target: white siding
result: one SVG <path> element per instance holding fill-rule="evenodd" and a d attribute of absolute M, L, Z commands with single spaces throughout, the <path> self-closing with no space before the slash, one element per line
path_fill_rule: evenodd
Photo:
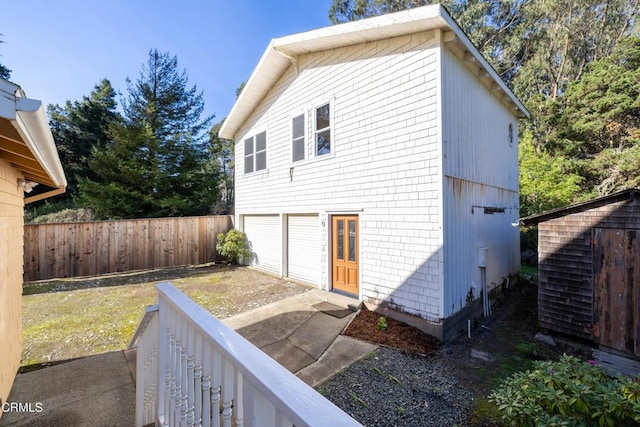
<path fill-rule="evenodd" d="M 281 234 L 280 217 L 276 215 L 252 215 L 243 217 L 243 230 L 246 234 L 251 246 L 252 253 L 253 253 L 250 265 L 262 270 L 277 274 L 281 273 Z"/>
<path fill-rule="evenodd" d="M 299 280 L 310 284 L 319 285 L 320 281 L 320 264 L 321 260 L 320 251 L 320 239 L 319 220 L 318 215 L 290 215 L 287 219 L 287 276 L 293 279 Z"/>
<path fill-rule="evenodd" d="M 254 112 L 236 136 L 236 156 L 243 159 L 243 138 L 267 128 L 267 171 L 244 176 L 241 162 L 236 163 L 236 215 L 319 212 L 325 221 L 331 213 L 357 212 L 360 219 L 360 264 L 362 297 L 367 300 L 390 303 L 407 312 L 431 319 L 442 318 L 440 281 L 442 258 L 441 195 L 442 186 L 438 130 L 438 33 L 428 32 L 336 49 L 298 57 L 298 72 L 291 66 Z M 329 100 L 333 113 L 333 154 L 299 163 L 291 164 L 291 116 L 310 111 Z M 327 288 L 328 243 L 320 241 L 323 273 L 321 287 Z M 311 137 L 312 119 L 307 116 L 308 153 L 312 153 Z M 327 239 L 326 224 L 322 231 Z"/>
<path fill-rule="evenodd" d="M 443 49 L 443 114 L 443 167 L 445 175 L 444 195 L 444 224 L 445 236 L 444 265 L 444 316 L 448 317 L 466 305 L 469 293 L 474 284 L 473 297 L 479 297 L 480 285 L 480 270 L 477 266 L 477 247 L 488 246 L 487 285 L 502 283 L 504 276 L 518 273 L 520 264 L 519 243 L 519 228 L 511 226 L 519 219 L 517 120 L 485 86 L 481 84 L 472 71 L 448 49 Z M 482 207 L 505 209 L 503 213 L 486 214 Z M 509 123 L 513 128 L 513 143 L 509 145 L 508 136 Z"/>

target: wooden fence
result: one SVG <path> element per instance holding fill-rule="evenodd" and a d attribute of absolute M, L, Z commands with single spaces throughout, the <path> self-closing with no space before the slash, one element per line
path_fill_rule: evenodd
<path fill-rule="evenodd" d="M 30 281 L 69 277 L 90 276 L 109 273 L 198 264 L 214 261 L 216 256 L 215 245 L 215 237 L 218 233 L 227 231 L 233 227 L 233 216 L 202 216 L 196 217 L 162 218 L 75 223 L 39 224 L 25 225 L 24 244 L 24 281 Z"/>

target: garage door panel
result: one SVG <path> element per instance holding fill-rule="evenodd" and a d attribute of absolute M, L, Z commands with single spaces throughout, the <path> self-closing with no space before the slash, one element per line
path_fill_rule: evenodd
<path fill-rule="evenodd" d="M 252 256 L 251 265 L 259 269 L 278 274 L 280 273 L 281 255 L 282 254 L 280 243 L 281 237 L 279 216 L 275 215 L 246 215 L 243 220 L 244 226 L 244 230 L 251 245 Z"/>
<path fill-rule="evenodd" d="M 308 283 L 318 285 L 320 281 L 320 245 L 319 222 L 318 215 L 289 215 L 287 222 L 287 259 L 288 277 Z"/>

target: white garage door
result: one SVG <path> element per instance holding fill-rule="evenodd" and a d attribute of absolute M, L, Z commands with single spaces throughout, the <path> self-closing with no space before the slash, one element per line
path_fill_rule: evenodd
<path fill-rule="evenodd" d="M 287 223 L 287 258 L 288 276 L 293 279 L 299 280 L 308 283 L 318 285 L 320 281 L 320 251 L 319 220 L 318 215 L 289 215 Z"/>
<path fill-rule="evenodd" d="M 250 243 L 253 254 L 251 265 L 257 268 L 274 273 L 280 274 L 280 267 L 282 250 L 280 244 L 281 240 L 280 223 L 279 216 L 275 215 L 253 215 L 249 216 L 244 216 L 244 230 Z"/>

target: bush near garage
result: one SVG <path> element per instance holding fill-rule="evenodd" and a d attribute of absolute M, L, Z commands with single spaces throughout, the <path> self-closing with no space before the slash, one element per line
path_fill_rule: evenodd
<path fill-rule="evenodd" d="M 593 361 L 584 362 L 573 356 L 564 354 L 558 361 L 536 361 L 533 369 L 517 373 L 507 379 L 489 396 L 489 400 L 495 403 L 503 419 L 513 426 L 631 426 L 640 424 L 640 377 L 635 379 L 621 376 L 610 378 L 604 370 Z"/>

